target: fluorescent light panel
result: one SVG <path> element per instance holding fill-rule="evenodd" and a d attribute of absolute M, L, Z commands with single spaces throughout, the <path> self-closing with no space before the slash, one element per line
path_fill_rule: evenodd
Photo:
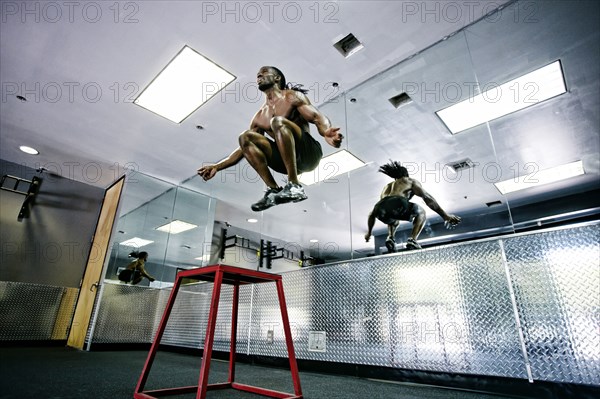
<path fill-rule="evenodd" d="M 121 242 L 120 245 L 132 247 L 139 248 L 154 242 L 154 241 L 143 239 L 138 237 L 134 237 L 134 238 Z"/>
<path fill-rule="evenodd" d="M 497 189 L 503 194 L 509 193 L 529 188 L 564 180 L 569 178 L 581 175 L 585 173 L 581 159 L 578 161 L 562 165 L 539 171 L 526 175 L 496 183 L 494 183 Z"/>
<path fill-rule="evenodd" d="M 156 228 L 156 230 L 173 234 L 178 234 L 182 232 L 190 230 L 198 227 L 197 225 L 188 223 L 180 220 L 175 220 L 171 222 L 162 226 Z"/>
<path fill-rule="evenodd" d="M 134 101 L 134 103 L 176 123 L 180 123 L 204 103 L 214 96 L 228 84 L 234 80 L 235 76 L 223 69 L 188 46 L 184 47 Z"/>
<path fill-rule="evenodd" d="M 359 168 L 366 164 L 346 150 L 341 150 L 322 158 L 317 168 L 310 172 L 302 173 L 299 177 L 299 181 L 306 185 L 309 185 L 332 178 L 339 175 Z"/>
<path fill-rule="evenodd" d="M 503 84 L 490 89 L 478 95 L 436 112 L 451 132 L 455 134 L 481 124 L 539 103 L 566 92 L 560 60 Z"/>

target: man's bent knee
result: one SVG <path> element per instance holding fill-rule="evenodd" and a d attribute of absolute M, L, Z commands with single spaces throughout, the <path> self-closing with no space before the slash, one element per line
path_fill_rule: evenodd
<path fill-rule="evenodd" d="M 252 137 L 257 133 L 249 130 L 247 130 L 245 131 L 239 135 L 238 140 L 240 147 L 242 148 L 252 143 L 253 143 Z"/>
<path fill-rule="evenodd" d="M 426 215 L 426 214 L 425 210 L 421 207 L 414 204 L 413 207 L 413 211 L 412 216 L 416 218 L 414 219 L 425 219 Z"/>
<path fill-rule="evenodd" d="M 276 116 L 272 118 L 271 117 L 270 124 L 271 128 L 273 131 L 277 131 L 282 128 L 286 124 L 287 120 L 285 117 L 280 116 Z"/>

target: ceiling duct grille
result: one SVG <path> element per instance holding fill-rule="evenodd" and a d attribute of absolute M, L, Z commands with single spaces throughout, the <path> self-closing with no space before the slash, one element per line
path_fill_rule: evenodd
<path fill-rule="evenodd" d="M 351 33 L 346 36 L 334 44 L 334 49 L 335 48 L 346 58 L 360 50 L 364 47 L 362 43 Z"/>
<path fill-rule="evenodd" d="M 494 201 L 486 203 L 486 206 L 489 207 L 497 206 L 502 204 L 502 202 L 497 200 L 498 201 Z"/>
<path fill-rule="evenodd" d="M 401 93 L 401 94 L 395 96 L 387 100 L 394 106 L 397 109 L 412 102 L 412 100 L 409 95 L 405 93 Z"/>
<path fill-rule="evenodd" d="M 448 166 L 456 172 L 467 169 L 474 168 L 475 164 L 468 158 L 463 160 L 449 163 Z"/>

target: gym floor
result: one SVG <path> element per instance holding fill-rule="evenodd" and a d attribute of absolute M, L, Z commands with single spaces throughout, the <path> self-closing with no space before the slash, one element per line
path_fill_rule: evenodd
<path fill-rule="evenodd" d="M 59 399 L 82 398 L 109 399 L 132 398 L 148 352 L 140 350 L 124 351 L 80 351 L 64 347 L 1 347 L 0 352 L 0 399 L 46 398 Z M 300 378 L 304 399 L 360 398 L 427 399 L 501 399 L 510 397 L 460 390 L 454 390 L 437 387 L 380 381 L 340 375 L 323 374 L 300 371 Z M 158 351 L 144 390 L 197 385 L 201 357 L 169 352 Z M 236 382 L 284 392 L 294 393 L 290 370 L 237 362 L 236 367 Z M 228 362 L 214 359 L 211 363 L 209 383 L 227 381 Z M 207 399 L 236 398 L 258 398 L 262 396 L 228 389 L 208 392 Z M 173 399 L 195 398 L 195 394 L 166 396 Z"/>

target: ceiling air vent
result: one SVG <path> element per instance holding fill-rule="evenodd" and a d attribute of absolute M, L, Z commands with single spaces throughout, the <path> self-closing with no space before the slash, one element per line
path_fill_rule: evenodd
<path fill-rule="evenodd" d="M 463 160 L 449 163 L 448 165 L 453 171 L 457 172 L 461 170 L 473 168 L 475 165 L 469 158 Z"/>
<path fill-rule="evenodd" d="M 397 109 L 412 102 L 412 100 L 406 93 L 402 93 L 400 94 L 395 96 L 387 100 L 394 106 Z"/>
<path fill-rule="evenodd" d="M 333 45 L 345 58 L 346 58 L 360 50 L 364 47 L 362 43 L 351 33 L 346 36 Z"/>
<path fill-rule="evenodd" d="M 497 206 L 502 204 L 502 202 L 500 201 L 494 201 L 486 203 L 486 206 L 489 207 Z"/>

